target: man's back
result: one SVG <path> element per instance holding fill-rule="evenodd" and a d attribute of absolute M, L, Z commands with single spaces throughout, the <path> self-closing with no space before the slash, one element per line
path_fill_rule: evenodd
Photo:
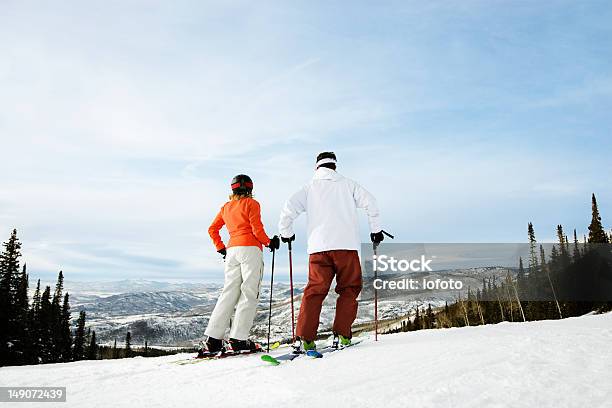
<path fill-rule="evenodd" d="M 378 218 L 378 209 L 374 197 L 355 182 L 328 168 L 320 167 L 315 172 L 313 179 L 287 201 L 281 213 L 279 228 L 281 235 L 287 237 L 293 235 L 292 222 L 301 212 L 307 212 L 308 248 L 308 254 L 332 250 L 358 250 L 360 241 L 357 214 L 357 208 L 365 208 L 367 212 L 372 231 L 379 231 Z"/>

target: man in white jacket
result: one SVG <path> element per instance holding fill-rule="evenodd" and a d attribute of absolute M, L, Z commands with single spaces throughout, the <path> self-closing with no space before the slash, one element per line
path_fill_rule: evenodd
<path fill-rule="evenodd" d="M 308 282 L 304 292 L 297 322 L 297 336 L 305 350 L 313 349 L 317 331 L 322 304 L 328 293 L 332 280 L 336 278 L 336 292 L 338 296 L 333 330 L 343 344 L 349 344 L 352 336 L 351 327 L 357 315 L 357 299 L 362 287 L 361 267 L 358 252 L 360 245 L 357 209 L 364 208 L 368 217 L 372 242 L 382 242 L 383 235 L 379 220 L 379 213 L 375 198 L 360 185 L 336 172 L 337 159 L 333 152 L 325 152 L 318 155 L 313 179 L 290 198 L 285 204 L 280 216 L 279 229 L 283 242 L 294 241 L 293 221 L 303 212 L 307 213 L 309 268 Z"/>

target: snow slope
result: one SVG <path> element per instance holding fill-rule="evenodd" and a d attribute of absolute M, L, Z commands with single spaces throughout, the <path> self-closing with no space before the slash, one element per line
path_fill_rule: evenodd
<path fill-rule="evenodd" d="M 257 355 L 178 366 L 173 361 L 184 359 L 187 355 L 105 361 L 90 361 L 42 366 L 0 368 L 0 386 L 67 386 L 68 407 L 263 407 L 267 406 L 344 407 L 612 407 L 612 313 L 553 321 L 513 323 L 455 329 L 423 331 L 382 336 L 377 344 L 371 338 L 356 347 L 316 360 L 299 360 L 276 367 L 264 365 Z M 23 406 L 13 403 L 2 406 Z"/>

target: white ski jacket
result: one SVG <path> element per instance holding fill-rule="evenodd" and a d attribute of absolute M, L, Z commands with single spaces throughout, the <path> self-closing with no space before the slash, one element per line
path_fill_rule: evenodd
<path fill-rule="evenodd" d="M 357 208 L 365 209 L 368 219 L 371 232 L 380 232 L 379 211 L 374 196 L 354 181 L 344 177 L 335 171 L 321 166 L 315 173 L 313 179 L 286 202 L 281 212 L 279 224 L 279 232 L 282 237 L 288 238 L 294 235 L 293 222 L 302 212 L 307 212 L 308 254 L 331 250 L 359 250 L 360 246 L 359 231 L 357 216 Z"/>

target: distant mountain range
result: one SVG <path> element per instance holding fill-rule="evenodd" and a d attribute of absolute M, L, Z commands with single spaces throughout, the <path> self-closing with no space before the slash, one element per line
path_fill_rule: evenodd
<path fill-rule="evenodd" d="M 211 312 L 222 289 L 222 284 L 181 283 L 141 280 L 123 280 L 110 282 L 66 282 L 66 290 L 70 293 L 73 318 L 77 317 L 80 310 L 86 310 L 88 323 L 101 343 L 112 343 L 115 339 L 122 345 L 127 331 L 131 331 L 133 344 L 143 343 L 146 339 L 150 345 L 171 346 L 192 346 L 204 337 L 204 331 Z M 416 307 L 426 307 L 429 302 L 434 307 L 443 306 L 446 301 L 452 301 L 461 294 L 456 291 L 424 290 L 381 293 L 379 305 L 379 315 L 381 319 L 393 320 L 413 313 Z M 291 338 L 290 290 L 288 283 L 276 283 L 274 287 L 271 330 L 273 339 L 281 340 Z M 462 295 L 465 296 L 468 285 L 474 291 L 482 285 L 482 279 L 492 277 L 502 279 L 508 272 L 508 268 L 490 267 L 443 271 L 427 274 L 415 274 L 414 278 L 443 279 L 460 279 L 465 285 Z M 262 284 L 259 308 L 252 334 L 261 340 L 267 336 L 269 300 L 269 285 Z M 366 289 L 372 285 L 372 278 L 366 273 L 356 325 L 367 328 L 373 318 L 372 291 Z M 320 327 L 322 332 L 330 326 L 334 316 L 336 295 L 332 289 L 323 306 Z M 304 284 L 295 284 L 295 310 L 297 315 Z M 404 275 L 385 275 L 386 280 L 403 279 Z"/>
<path fill-rule="evenodd" d="M 86 293 L 114 294 L 125 293 L 154 292 L 158 292 L 185 291 L 189 292 L 201 290 L 205 291 L 213 288 L 217 288 L 221 286 L 220 284 L 180 282 L 179 283 L 138 279 L 127 279 L 115 281 L 74 281 L 66 280 L 65 287 L 68 292 L 81 294 Z"/>

